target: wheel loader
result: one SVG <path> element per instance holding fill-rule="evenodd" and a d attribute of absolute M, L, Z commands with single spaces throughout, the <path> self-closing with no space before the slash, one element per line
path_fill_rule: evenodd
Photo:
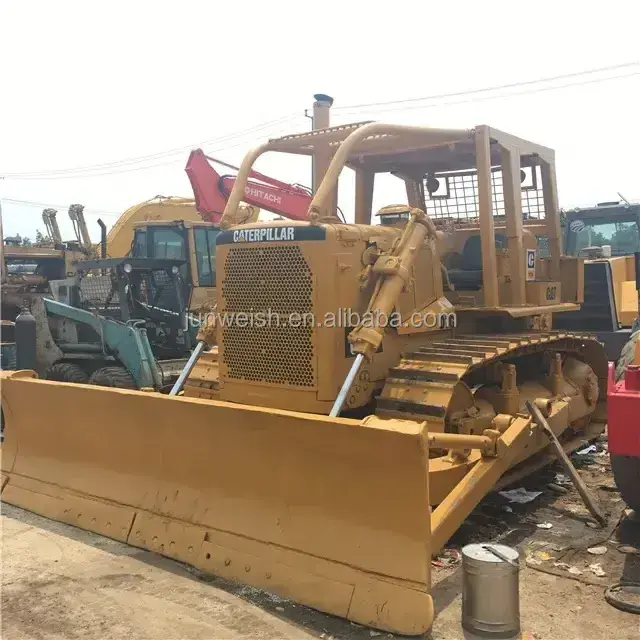
<path fill-rule="evenodd" d="M 574 314 L 567 314 L 557 322 L 561 328 L 593 331 L 604 344 L 609 360 L 617 361 L 630 337 L 640 327 L 638 286 L 639 274 L 636 265 L 640 259 L 640 204 L 626 201 L 600 203 L 594 207 L 576 208 L 565 213 L 566 219 L 564 227 L 564 250 L 567 254 L 585 257 L 585 299 L 580 311 Z"/>
<path fill-rule="evenodd" d="M 432 625 L 431 560 L 487 492 L 513 481 L 552 459 L 549 441 L 524 404 L 535 405 L 568 452 L 602 432 L 605 425 L 607 362 L 602 345 L 585 333 L 553 330 L 554 316 L 579 310 L 583 292 L 583 258 L 562 256 L 554 151 L 485 125 L 469 129 L 441 129 L 370 122 L 339 126 L 275 139 L 246 154 L 230 194 L 216 242 L 218 308 L 200 331 L 200 345 L 217 343 L 217 349 L 191 358 L 171 396 L 39 380 L 33 371 L 2 372 L 2 403 L 6 424 L 2 458 L 4 502 L 179 560 L 203 571 L 265 589 L 317 609 L 382 630 L 412 635 L 425 632 Z M 279 221 L 230 226 L 256 158 L 274 152 L 313 156 L 317 180 L 307 222 Z M 406 187 L 407 202 L 372 211 L 375 177 L 391 173 Z M 355 171 L 354 224 L 341 223 L 335 212 L 338 177 L 346 169 Z M 525 218 L 547 228 L 549 258 L 542 258 Z M 90 421 L 68 420 L 64 409 L 71 406 Z M 535 172 L 536 186 L 522 182 Z"/>

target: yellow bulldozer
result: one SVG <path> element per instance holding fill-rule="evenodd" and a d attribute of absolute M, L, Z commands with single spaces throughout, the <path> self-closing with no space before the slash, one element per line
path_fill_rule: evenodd
<path fill-rule="evenodd" d="M 485 494 L 551 460 L 549 440 L 540 422 L 547 422 L 567 452 L 602 432 L 605 425 L 607 362 L 602 345 L 586 334 L 553 330 L 553 317 L 579 308 L 583 292 L 583 258 L 562 256 L 553 150 L 486 126 L 458 130 L 357 122 L 272 140 L 246 155 L 227 203 L 217 240 L 218 308 L 201 331 L 201 345 L 218 345 L 191 359 L 171 396 L 40 380 L 31 371 L 3 372 L 1 392 L 6 435 L 2 449 L 3 501 L 184 562 L 201 570 L 258 587 L 361 624 L 403 634 L 420 634 L 429 628 L 435 615 L 430 590 L 431 560 Z M 277 221 L 230 226 L 255 160 L 268 151 L 313 156 L 317 180 L 307 222 Z M 406 185 L 407 204 L 382 207 L 374 220 L 372 202 L 376 175 L 392 173 Z M 354 224 L 340 222 L 335 209 L 338 177 L 347 168 L 356 172 Z M 523 222 L 523 208 L 532 224 L 547 226 L 549 258 L 540 258 L 535 235 Z"/>

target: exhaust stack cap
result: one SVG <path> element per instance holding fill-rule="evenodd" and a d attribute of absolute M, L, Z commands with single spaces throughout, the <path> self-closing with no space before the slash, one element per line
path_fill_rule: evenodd
<path fill-rule="evenodd" d="M 330 108 L 335 100 L 330 96 L 326 94 L 314 94 L 314 99 L 319 103 L 327 103 Z"/>

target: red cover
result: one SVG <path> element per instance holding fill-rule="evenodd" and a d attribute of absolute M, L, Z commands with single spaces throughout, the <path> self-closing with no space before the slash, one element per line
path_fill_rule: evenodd
<path fill-rule="evenodd" d="M 619 382 L 615 383 L 615 369 L 613 363 L 609 363 L 608 398 L 607 412 L 608 416 L 608 445 L 610 454 L 640 457 L 640 366 L 628 366 L 625 373 L 625 377 Z"/>

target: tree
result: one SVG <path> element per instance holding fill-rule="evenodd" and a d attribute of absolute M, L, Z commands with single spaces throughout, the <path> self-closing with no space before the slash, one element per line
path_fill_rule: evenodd
<path fill-rule="evenodd" d="M 49 235 L 45 235 L 38 229 L 36 232 L 35 242 L 38 246 L 39 245 L 51 244 L 52 240 L 50 236 Z"/>
<path fill-rule="evenodd" d="M 624 225 L 626 224 L 620 224 L 612 236 L 610 244 L 611 244 L 617 254 L 632 254 L 640 249 L 639 235 L 637 226 L 634 224 Z"/>

